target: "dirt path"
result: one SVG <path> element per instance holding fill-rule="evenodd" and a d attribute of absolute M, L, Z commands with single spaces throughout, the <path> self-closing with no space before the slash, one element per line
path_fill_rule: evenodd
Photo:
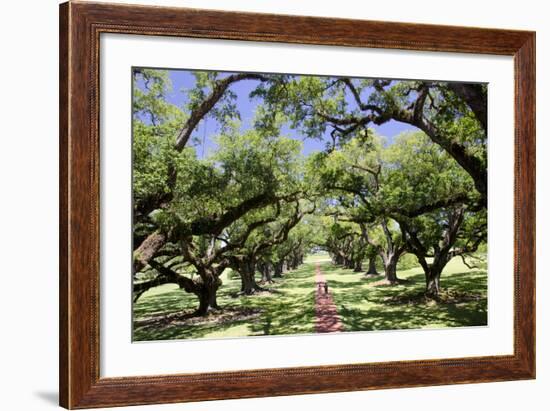
<path fill-rule="evenodd" d="M 326 280 L 320 269 L 319 263 L 316 263 L 315 269 L 316 273 L 315 279 L 316 285 L 315 330 L 318 333 L 340 332 L 344 330 L 334 302 L 330 288 L 326 294 L 325 289 Z"/>

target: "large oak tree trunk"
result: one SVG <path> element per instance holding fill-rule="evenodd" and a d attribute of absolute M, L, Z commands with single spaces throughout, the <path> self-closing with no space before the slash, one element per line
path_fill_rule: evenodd
<path fill-rule="evenodd" d="M 280 278 L 282 277 L 283 269 L 283 261 L 280 261 L 275 264 L 274 265 L 274 272 L 273 277 L 276 278 Z"/>
<path fill-rule="evenodd" d="M 252 272 L 247 271 L 243 273 L 241 273 L 241 292 L 245 294 L 245 295 L 249 295 L 255 292 L 258 286 L 257 285 L 254 277 L 254 273 Z"/>
<path fill-rule="evenodd" d="M 432 264 L 423 264 L 425 274 L 426 286 L 426 295 L 433 298 L 438 298 L 441 289 L 440 286 L 440 280 L 442 272 L 444 268 L 449 260 L 448 252 L 447 254 L 445 251 L 445 255 L 437 255 L 434 259 Z"/>
<path fill-rule="evenodd" d="M 372 256 L 374 257 L 369 258 L 369 263 L 368 270 L 366 274 L 374 275 L 378 275 L 378 273 L 376 267 L 376 256 Z"/>
<path fill-rule="evenodd" d="M 393 254 L 383 259 L 384 261 L 384 265 L 385 277 L 386 281 L 392 284 L 396 284 L 400 281 L 397 276 L 397 263 L 400 255 Z"/>
<path fill-rule="evenodd" d="M 241 279 L 241 292 L 246 295 L 250 295 L 263 289 L 257 284 L 255 277 L 255 262 L 252 260 L 246 260 L 239 263 L 237 272 L 239 272 Z"/>
<path fill-rule="evenodd" d="M 297 269 L 300 263 L 298 258 L 295 256 L 293 256 L 290 261 L 289 264 L 289 269 L 293 270 Z"/>
<path fill-rule="evenodd" d="M 208 314 L 212 310 L 216 310 L 220 309 L 217 303 L 217 291 L 221 284 L 220 280 L 214 276 L 204 281 L 202 285 L 198 288 L 197 293 L 199 300 L 199 306 L 195 313 L 195 314 L 200 316 Z"/>
<path fill-rule="evenodd" d="M 265 263 L 265 262 L 260 265 L 262 276 L 262 282 L 265 283 L 271 283 L 273 282 L 272 275 L 272 267 L 270 263 Z"/>
<path fill-rule="evenodd" d="M 197 286 L 195 292 L 199 299 L 199 306 L 195 312 L 195 314 L 200 316 L 208 314 L 212 310 L 216 310 L 220 309 L 217 303 L 217 292 L 222 283 L 219 277 L 219 273 L 213 268 L 204 268 L 199 271 L 200 278 L 200 282 L 196 282 Z"/>
<path fill-rule="evenodd" d="M 436 271 L 429 270 L 431 271 L 426 277 L 426 294 L 429 296 L 438 298 L 437 297 L 439 296 L 440 288 L 440 276 L 441 272 L 437 273 Z"/>
<path fill-rule="evenodd" d="M 356 272 L 361 272 L 362 270 L 362 259 L 359 258 L 355 260 L 354 269 L 353 271 Z"/>

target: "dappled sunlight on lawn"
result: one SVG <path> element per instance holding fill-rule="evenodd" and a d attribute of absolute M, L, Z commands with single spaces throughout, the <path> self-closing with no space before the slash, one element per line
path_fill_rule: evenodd
<path fill-rule="evenodd" d="M 262 285 L 273 292 L 262 292 L 255 295 L 234 297 L 240 289 L 240 282 L 239 278 L 229 279 L 226 273 L 222 277 L 223 284 L 218 293 L 218 303 L 223 309 L 248 310 L 259 311 L 252 318 L 243 315 L 244 319 L 222 324 L 216 321 L 216 313 L 211 315 L 212 320 L 206 319 L 202 323 L 185 324 L 185 320 L 174 316 L 174 321 L 160 322 L 150 324 L 143 320 L 161 314 L 166 316 L 190 313 L 198 306 L 196 296 L 183 292 L 175 285 L 167 285 L 154 288 L 145 293 L 134 306 L 134 341 L 143 341 L 170 339 L 237 337 L 260 335 L 302 334 L 314 332 L 314 264 L 306 263 L 293 272 L 285 273 L 283 278 L 274 279 L 274 283 Z"/>
<path fill-rule="evenodd" d="M 304 264 L 294 271 L 286 273 L 271 284 L 262 285 L 271 292 L 263 292 L 250 296 L 235 296 L 240 289 L 240 280 L 225 273 L 222 277 L 223 284 L 218 293 L 218 303 L 224 310 L 201 319 L 188 319 L 189 315 L 197 306 L 196 296 L 184 292 L 174 285 L 165 285 L 148 290 L 134 305 L 134 341 L 147 341 L 163 339 L 220 338 L 269 335 L 306 334 L 315 332 L 315 265 L 318 261 L 327 282 L 345 331 L 356 331 L 473 326 L 487 325 L 487 274 L 485 269 L 468 269 L 459 258 L 453 259 L 443 272 L 441 283 L 443 288 L 440 303 L 424 298 L 424 275 L 420 267 L 399 271 L 397 276 L 406 282 L 395 286 L 379 285 L 383 276 L 365 278 L 364 273 L 358 273 L 331 264 L 327 259 L 327 255 L 320 254 L 309 257 Z"/>
<path fill-rule="evenodd" d="M 448 265 L 442 274 L 442 301 L 438 302 L 424 298 L 425 279 L 421 267 L 397 272 L 399 278 L 407 281 L 396 286 L 377 285 L 382 277 L 365 279 L 361 274 L 330 265 L 323 265 L 326 277 L 334 294 L 334 298 L 343 321 L 346 331 L 360 331 L 423 328 L 436 328 L 466 326 L 481 326 L 487 324 L 487 275 L 485 270 L 471 269 L 465 266 L 459 258 L 455 258 Z M 453 295 L 457 298 L 446 298 Z"/>

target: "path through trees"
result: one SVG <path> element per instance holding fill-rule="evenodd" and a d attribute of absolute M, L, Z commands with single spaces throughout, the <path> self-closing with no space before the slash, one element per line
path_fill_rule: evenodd
<path fill-rule="evenodd" d="M 316 263 L 315 268 L 315 282 L 316 286 L 315 311 L 315 332 L 320 333 L 339 332 L 343 331 L 343 327 L 340 318 L 338 314 L 336 305 L 333 300 L 329 285 L 321 271 L 319 263 Z"/>

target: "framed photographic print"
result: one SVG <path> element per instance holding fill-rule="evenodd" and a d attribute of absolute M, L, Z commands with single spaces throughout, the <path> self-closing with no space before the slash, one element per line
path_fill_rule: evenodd
<path fill-rule="evenodd" d="M 68 409 L 527 379 L 535 377 L 535 36 L 533 32 L 139 6 L 71 2 L 60 5 L 60 404 Z"/>

